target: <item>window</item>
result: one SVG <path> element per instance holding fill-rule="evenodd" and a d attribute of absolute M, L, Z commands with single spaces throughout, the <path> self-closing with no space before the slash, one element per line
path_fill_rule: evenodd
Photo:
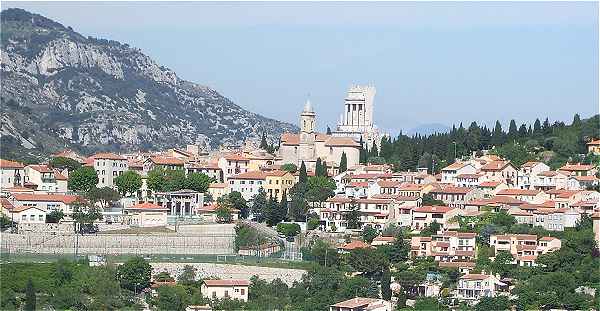
<path fill-rule="evenodd" d="M 213 291 L 212 294 L 213 299 L 217 297 L 216 292 L 217 291 Z"/>
<path fill-rule="evenodd" d="M 225 290 L 224 298 L 225 297 L 229 297 L 229 293 L 228 290 Z"/>
<path fill-rule="evenodd" d="M 33 221 L 35 220 L 35 215 L 30 215 L 30 220 Z"/>
<path fill-rule="evenodd" d="M 240 293 L 241 295 L 245 295 L 245 289 L 240 289 Z"/>
<path fill-rule="evenodd" d="M 25 221 L 27 218 L 27 216 L 26 215 L 22 215 L 21 219 Z"/>
<path fill-rule="evenodd" d="M 38 220 L 40 221 L 44 221 L 44 215 L 38 215 Z"/>

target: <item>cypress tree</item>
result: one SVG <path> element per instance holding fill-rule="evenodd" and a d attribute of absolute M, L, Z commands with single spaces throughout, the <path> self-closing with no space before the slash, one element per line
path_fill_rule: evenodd
<path fill-rule="evenodd" d="M 392 296 L 390 285 L 391 281 L 391 277 L 390 270 L 388 265 L 385 265 L 383 269 L 381 277 L 381 286 L 382 298 L 389 301 L 391 298 L 391 294 Z"/>
<path fill-rule="evenodd" d="M 536 118 L 535 123 L 534 121 L 533 134 L 540 134 L 541 130 L 541 124 L 540 120 Z"/>
<path fill-rule="evenodd" d="M 36 309 L 36 296 L 35 289 L 32 282 L 31 278 L 29 278 L 26 284 L 25 293 L 25 303 L 24 310 L 29 311 L 35 311 Z"/>
<path fill-rule="evenodd" d="M 344 151 L 341 156 L 339 168 L 339 173 L 345 172 L 347 169 L 347 157 Z"/>
<path fill-rule="evenodd" d="M 265 132 L 263 132 L 261 141 L 260 146 L 261 149 L 266 150 L 267 150 L 269 146 L 266 139 L 266 135 Z"/>
<path fill-rule="evenodd" d="M 329 135 L 333 134 L 332 133 L 331 130 L 329 126 L 327 126 L 327 130 L 326 134 Z"/>
<path fill-rule="evenodd" d="M 306 167 L 304 161 L 302 161 L 299 172 L 299 183 L 306 183 L 308 178 L 307 175 Z"/>
<path fill-rule="evenodd" d="M 323 176 L 322 169 L 322 161 L 319 156 L 319 158 L 317 158 L 315 166 L 315 176 Z"/>
<path fill-rule="evenodd" d="M 518 133 L 518 131 L 515 120 L 513 118 L 510 122 L 508 134 L 509 139 L 514 139 L 517 137 Z"/>
<path fill-rule="evenodd" d="M 572 126 L 580 126 L 581 124 L 581 120 L 579 114 L 575 114 L 574 117 L 572 124 Z"/>

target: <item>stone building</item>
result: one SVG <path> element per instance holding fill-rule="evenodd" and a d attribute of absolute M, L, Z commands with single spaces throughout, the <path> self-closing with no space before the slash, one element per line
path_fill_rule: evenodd
<path fill-rule="evenodd" d="M 345 104 L 344 111 L 341 115 L 336 130 L 331 134 L 336 137 L 351 137 L 358 141 L 362 140 L 369 149 L 375 144 L 379 146 L 382 137 L 374 123 L 373 112 L 373 104 L 376 91 L 375 86 L 351 86 L 345 99 Z"/>
<path fill-rule="evenodd" d="M 301 130 L 299 134 L 291 133 L 284 133 L 281 137 L 281 144 L 279 150 L 280 164 L 292 163 L 300 166 L 303 160 L 308 170 L 313 170 L 318 158 L 326 162 L 329 167 L 335 166 L 339 166 L 342 154 L 345 153 L 347 158 L 347 168 L 359 164 L 360 145 L 357 140 L 352 137 L 339 137 L 315 132 L 316 122 L 316 115 L 312 108 L 310 101 L 307 101 L 303 110 L 300 116 L 300 128 Z"/>

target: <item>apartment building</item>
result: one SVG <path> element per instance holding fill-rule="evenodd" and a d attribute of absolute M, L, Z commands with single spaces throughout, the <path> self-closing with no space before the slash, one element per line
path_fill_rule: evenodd
<path fill-rule="evenodd" d="M 128 162 L 126 158 L 113 153 L 98 153 L 93 155 L 86 160 L 86 165 L 93 166 L 98 176 L 99 181 L 97 185 L 98 188 L 107 187 L 116 188 L 114 181 L 115 178 L 128 170 Z"/>

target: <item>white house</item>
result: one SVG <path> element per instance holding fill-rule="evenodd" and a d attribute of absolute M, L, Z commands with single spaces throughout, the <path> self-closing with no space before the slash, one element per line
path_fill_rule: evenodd
<path fill-rule="evenodd" d="M 483 297 L 495 297 L 498 293 L 500 287 L 506 285 L 493 275 L 475 274 L 468 274 L 460 277 L 457 287 L 457 299 L 475 301 Z"/>
<path fill-rule="evenodd" d="M 475 174 L 477 170 L 474 165 L 466 162 L 456 162 L 442 169 L 441 173 L 442 175 L 442 183 L 449 183 L 456 184 L 456 178 L 458 175 L 471 174 Z"/>
<path fill-rule="evenodd" d="M 86 160 L 86 165 L 91 166 L 95 169 L 98 176 L 99 181 L 97 185 L 98 188 L 107 187 L 114 188 L 116 187 L 114 181 L 115 178 L 120 175 L 124 172 L 128 170 L 128 162 L 126 158 L 116 154 L 112 153 L 98 153 L 93 155 Z"/>
<path fill-rule="evenodd" d="M 12 215 L 9 216 L 11 219 L 20 224 L 45 223 L 46 211 L 42 208 L 34 206 L 20 206 L 13 208 L 10 212 Z"/>
<path fill-rule="evenodd" d="M 236 299 L 244 301 L 248 301 L 248 290 L 250 285 L 250 281 L 246 280 L 226 279 L 228 280 L 204 280 L 201 289 L 201 293 L 206 297 L 213 299 L 221 299 L 225 298 Z"/>
<path fill-rule="evenodd" d="M 126 224 L 137 227 L 146 227 L 167 226 L 167 213 L 168 209 L 152 203 L 145 202 L 145 203 L 136 204 L 130 207 L 124 208 L 124 217 Z"/>
<path fill-rule="evenodd" d="M 1 159 L 0 160 L 0 188 L 3 189 L 11 188 L 17 186 L 23 186 L 25 173 L 24 172 L 24 167 L 23 163 Z"/>

